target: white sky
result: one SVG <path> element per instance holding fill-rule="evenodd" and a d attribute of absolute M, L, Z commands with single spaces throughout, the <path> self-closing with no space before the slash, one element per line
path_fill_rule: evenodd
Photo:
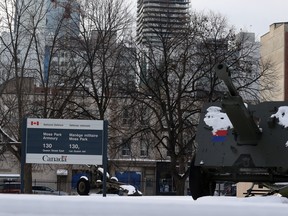
<path fill-rule="evenodd" d="M 288 0 L 190 0 L 191 2 L 192 9 L 200 12 L 203 11 L 209 12 L 211 10 L 217 13 L 221 13 L 223 16 L 227 17 L 229 24 L 235 26 L 238 33 L 241 29 L 244 31 L 254 32 L 257 38 L 263 35 L 269 31 L 269 26 L 276 22 L 288 22 Z M 129 0 L 133 3 L 131 4 L 136 6 L 136 4 L 137 0 Z"/>
<path fill-rule="evenodd" d="M 194 9 L 197 11 L 207 11 L 207 12 L 211 10 L 215 12 L 220 13 L 228 19 L 230 25 L 235 26 L 236 30 L 240 31 L 241 28 L 244 31 L 254 32 L 257 38 L 258 38 L 269 31 L 269 26 L 276 22 L 288 22 L 288 0 L 191 0 L 192 9 Z"/>
<path fill-rule="evenodd" d="M 0 216 L 37 216 L 41 215 L 46 216 L 96 216 L 176 216 L 178 215 L 187 216 L 191 215 L 196 216 L 243 216 L 248 215 L 259 216 L 268 215 L 287 216 L 288 204 L 288 199 L 286 198 L 275 196 L 241 198 L 231 197 L 204 197 L 200 198 L 195 201 L 189 196 L 150 196 L 134 197 L 112 196 L 103 197 L 99 195 L 81 196 L 64 196 L 12 194 L 0 194 Z"/>

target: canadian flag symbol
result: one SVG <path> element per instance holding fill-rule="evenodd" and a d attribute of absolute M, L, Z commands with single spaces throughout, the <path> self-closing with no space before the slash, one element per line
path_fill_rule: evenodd
<path fill-rule="evenodd" d="M 31 121 L 31 125 L 39 125 L 39 121 Z"/>

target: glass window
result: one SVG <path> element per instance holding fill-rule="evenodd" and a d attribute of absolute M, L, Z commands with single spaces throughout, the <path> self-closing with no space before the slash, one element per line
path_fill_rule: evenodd
<path fill-rule="evenodd" d="M 141 140 L 140 145 L 140 156 L 144 157 L 148 156 L 148 148 L 146 142 L 145 144 L 143 140 Z"/>
<path fill-rule="evenodd" d="M 124 141 L 122 147 L 122 156 L 129 156 L 131 154 L 131 150 L 130 143 L 129 141 Z"/>

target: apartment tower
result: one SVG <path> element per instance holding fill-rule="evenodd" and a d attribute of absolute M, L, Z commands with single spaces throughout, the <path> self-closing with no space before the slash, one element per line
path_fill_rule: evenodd
<path fill-rule="evenodd" d="M 149 43 L 158 44 L 162 37 L 168 38 L 173 36 L 173 34 L 181 32 L 187 25 L 189 21 L 189 4 L 190 0 L 137 0 L 137 40 L 138 44 L 142 44 Z"/>

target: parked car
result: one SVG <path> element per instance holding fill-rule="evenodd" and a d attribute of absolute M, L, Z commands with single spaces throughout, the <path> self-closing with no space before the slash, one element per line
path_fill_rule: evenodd
<path fill-rule="evenodd" d="M 18 182 L 6 182 L 0 185 L 0 193 L 12 193 L 17 194 L 21 193 L 21 184 Z"/>
<path fill-rule="evenodd" d="M 54 195 L 67 195 L 69 194 L 63 191 L 58 191 L 46 186 L 32 186 L 32 193 L 35 194 L 39 194 Z"/>

